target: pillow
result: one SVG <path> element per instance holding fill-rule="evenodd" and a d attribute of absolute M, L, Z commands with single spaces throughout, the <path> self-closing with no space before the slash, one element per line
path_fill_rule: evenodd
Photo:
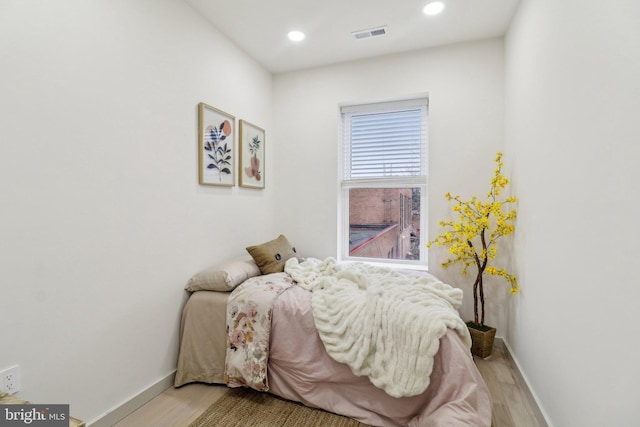
<path fill-rule="evenodd" d="M 188 291 L 193 292 L 202 290 L 217 291 L 230 291 L 247 279 L 253 277 L 260 275 L 260 270 L 251 257 L 247 255 L 242 255 L 203 270 L 191 277 L 185 288 Z"/>
<path fill-rule="evenodd" d="M 281 235 L 276 239 L 259 245 L 247 247 L 246 249 L 252 257 L 255 262 L 258 266 L 262 274 L 268 274 L 272 273 L 283 272 L 286 261 L 291 258 L 296 256 L 296 249 L 292 246 L 284 235 Z"/>

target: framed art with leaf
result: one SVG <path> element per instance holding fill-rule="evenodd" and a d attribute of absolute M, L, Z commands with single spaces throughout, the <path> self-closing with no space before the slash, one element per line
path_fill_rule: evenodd
<path fill-rule="evenodd" d="M 240 157 L 239 155 L 240 172 L 239 185 L 245 187 L 265 189 L 265 130 L 251 123 L 241 119 L 239 122 L 239 143 Z"/>
<path fill-rule="evenodd" d="M 235 117 L 218 109 L 204 103 L 199 103 L 199 183 L 206 185 L 235 186 Z"/>

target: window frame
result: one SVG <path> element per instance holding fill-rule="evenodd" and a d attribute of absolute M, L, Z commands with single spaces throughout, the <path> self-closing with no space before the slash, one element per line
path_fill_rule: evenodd
<path fill-rule="evenodd" d="M 337 260 L 342 261 L 365 262 L 372 264 L 398 268 L 427 270 L 428 260 L 428 252 L 425 245 L 428 240 L 427 219 L 428 209 L 428 154 L 429 140 L 428 136 L 429 114 L 429 99 L 428 92 L 412 96 L 387 100 L 347 103 L 339 104 L 338 109 L 339 130 L 338 135 L 338 178 L 337 182 L 338 194 L 337 213 L 338 217 L 337 238 Z M 345 144 L 350 144 L 349 136 L 345 134 L 346 127 L 344 113 L 367 114 L 381 112 L 400 111 L 408 108 L 424 108 L 422 118 L 421 145 L 421 171 L 419 176 L 412 176 L 402 177 L 394 176 L 385 178 L 357 179 L 350 180 L 345 177 L 347 166 L 347 152 Z M 420 229 L 419 242 L 420 252 L 419 259 L 411 260 L 349 256 L 349 233 L 350 229 L 349 210 L 349 190 L 354 188 L 420 188 Z"/>

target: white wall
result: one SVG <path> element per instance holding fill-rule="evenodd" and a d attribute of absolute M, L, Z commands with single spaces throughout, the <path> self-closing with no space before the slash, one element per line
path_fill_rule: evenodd
<path fill-rule="evenodd" d="M 0 2 L 0 194 L 2 198 L 0 229 L 0 314 L 0 370 L 17 363 L 22 367 L 22 397 L 38 403 L 70 403 L 72 415 L 92 421 L 175 370 L 179 317 L 185 297 L 184 284 L 193 273 L 223 257 L 244 253 L 244 246 L 272 238 L 274 184 L 267 169 L 267 190 L 199 186 L 197 182 L 197 104 L 202 101 L 272 130 L 272 75 L 244 54 L 181 1 L 131 0 L 59 1 L 7 0 Z"/>
<path fill-rule="evenodd" d="M 640 213 L 640 205 L 637 199 L 640 170 L 637 165 L 640 155 L 638 121 L 640 106 L 640 2 L 627 0 L 604 3 L 593 0 L 524 0 L 508 35 L 506 46 L 506 129 L 508 166 L 514 171 L 515 190 L 520 198 L 516 245 L 516 259 L 522 294 L 512 301 L 508 341 L 539 399 L 552 425 L 563 427 L 580 426 L 637 426 L 640 419 L 638 345 L 635 324 L 640 296 L 635 269 L 640 255 L 637 224 Z"/>
<path fill-rule="evenodd" d="M 487 192 L 494 167 L 495 152 L 504 148 L 504 71 L 502 38 L 480 41 L 276 75 L 274 80 L 276 136 L 274 181 L 277 187 L 275 229 L 286 234 L 301 253 L 322 258 L 336 255 L 337 241 L 337 168 L 339 103 L 389 99 L 412 94 L 428 92 L 430 100 L 429 123 L 429 228 L 437 231 L 438 221 L 448 216 L 450 207 L 443 195 L 449 191 L 469 197 L 472 193 L 484 196 Z M 465 305 L 462 311 L 465 319 L 472 319 L 471 279 L 460 275 L 459 270 L 443 271 L 439 264 L 444 260 L 445 252 L 432 251 L 429 269 L 444 280 L 465 289 Z M 504 329 L 503 317 L 497 306 L 507 294 L 507 285 L 502 283 L 489 292 L 497 298 L 489 298 L 487 321 L 499 328 L 499 335 Z"/>

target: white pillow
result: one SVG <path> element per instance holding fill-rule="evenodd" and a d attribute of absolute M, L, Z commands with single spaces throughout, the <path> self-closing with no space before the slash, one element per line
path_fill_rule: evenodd
<path fill-rule="evenodd" d="M 261 274 L 260 269 L 251 256 L 247 255 L 242 255 L 205 269 L 199 272 L 190 278 L 185 288 L 188 291 L 193 292 L 203 290 L 228 292 L 232 290 L 247 279 Z"/>

